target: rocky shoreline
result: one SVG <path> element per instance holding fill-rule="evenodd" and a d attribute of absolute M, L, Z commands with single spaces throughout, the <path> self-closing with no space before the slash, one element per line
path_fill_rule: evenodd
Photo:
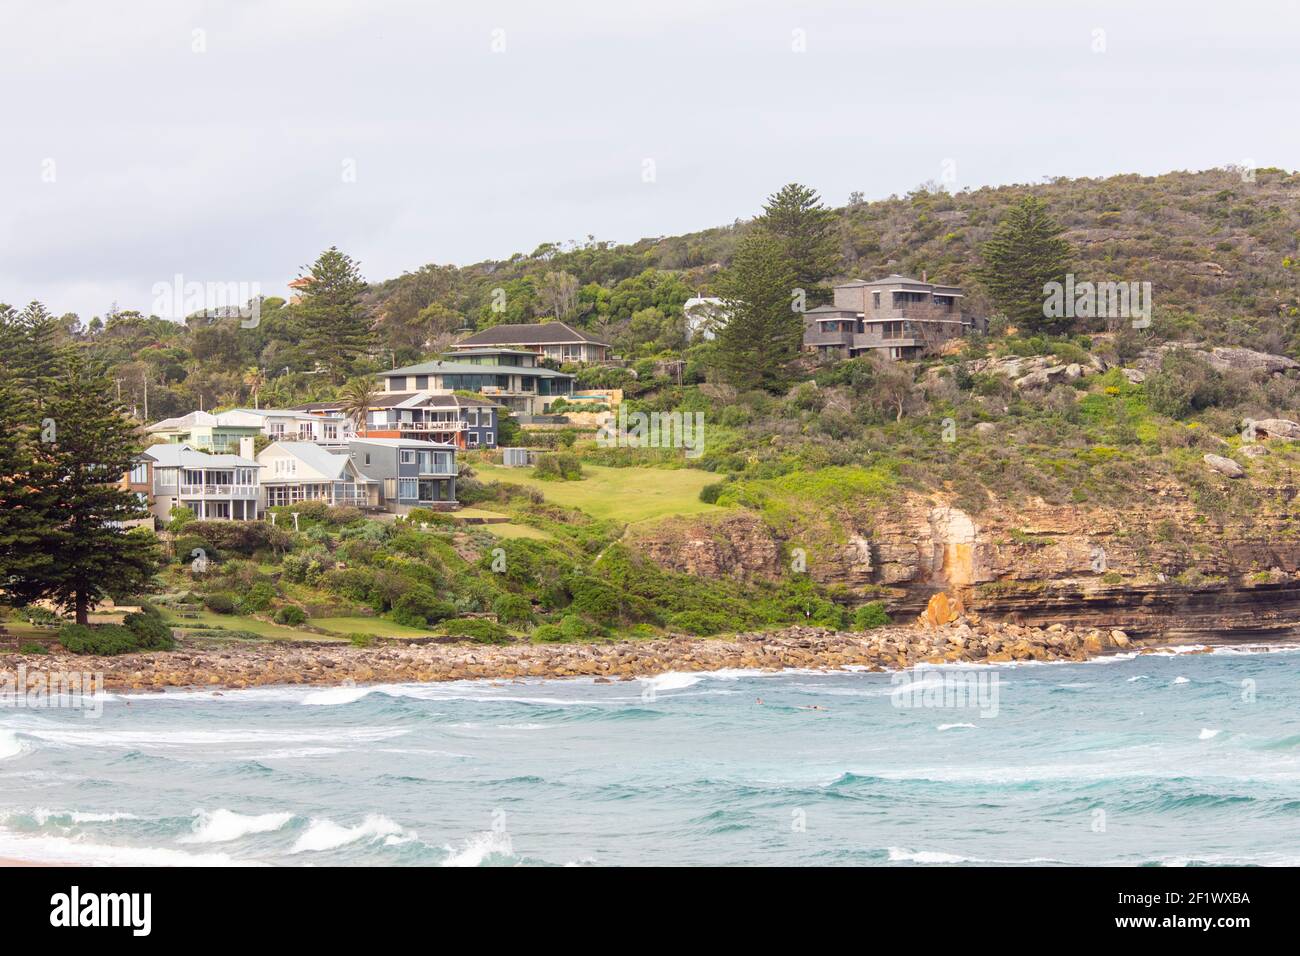
<path fill-rule="evenodd" d="M 23 655 L 12 653 L 0 655 L 0 672 L 15 673 L 22 664 L 30 684 L 51 673 L 102 673 L 105 689 L 135 691 L 192 688 L 232 689 L 270 685 L 323 685 L 449 681 L 453 680 L 591 677 L 601 681 L 629 680 L 672 671 L 822 669 L 860 668 L 875 671 L 897 670 L 923 663 L 992 663 L 1022 661 L 1083 661 L 1092 657 L 1142 647 L 1120 630 L 1074 629 L 1058 623 L 1042 628 L 983 620 L 970 613 L 941 626 L 923 623 L 884 627 L 865 632 L 841 632 L 803 626 L 710 639 L 674 637 L 659 640 L 589 644 L 522 644 L 506 645 L 381 643 L 371 647 L 301 642 L 265 642 L 216 646 L 184 645 L 173 651 L 99 657 L 65 654 Z"/>

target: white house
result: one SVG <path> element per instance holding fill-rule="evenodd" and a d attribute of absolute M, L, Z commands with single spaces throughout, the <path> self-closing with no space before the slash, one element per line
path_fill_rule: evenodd
<path fill-rule="evenodd" d="M 258 462 L 250 458 L 229 454 L 210 454 L 193 449 L 188 444 L 152 445 L 140 454 L 152 460 L 152 512 L 163 521 L 170 520 L 172 507 L 187 507 L 200 520 L 255 520 L 259 517 L 261 493 Z"/>
<path fill-rule="evenodd" d="M 332 505 L 349 505 L 366 508 L 378 508 L 380 483 L 364 474 L 344 448 L 339 454 L 313 442 L 277 441 L 262 451 L 256 459 L 262 470 L 261 480 L 266 507 L 288 505 L 307 500 L 320 500 Z"/>

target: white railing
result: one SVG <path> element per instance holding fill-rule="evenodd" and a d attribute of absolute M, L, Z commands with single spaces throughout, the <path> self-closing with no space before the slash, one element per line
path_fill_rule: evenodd
<path fill-rule="evenodd" d="M 235 485 L 191 485 L 181 484 L 180 489 L 180 497 L 255 498 L 259 497 L 260 490 L 257 486 Z"/>
<path fill-rule="evenodd" d="M 466 422 L 458 420 L 450 421 L 396 422 L 382 423 L 370 426 L 376 430 L 389 430 L 417 432 L 447 432 L 464 430 L 469 426 Z"/>

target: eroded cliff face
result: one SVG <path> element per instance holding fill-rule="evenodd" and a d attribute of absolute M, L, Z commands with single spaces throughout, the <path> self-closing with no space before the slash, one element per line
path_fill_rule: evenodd
<path fill-rule="evenodd" d="M 851 516 L 839 541 L 803 542 L 798 531 L 779 536 L 755 514 L 741 511 L 668 523 L 644 531 L 631 540 L 633 546 L 665 567 L 701 576 L 774 579 L 801 569 L 821 584 L 840 587 L 864 600 L 885 596 L 895 617 L 918 612 L 935 591 L 950 591 L 987 615 L 1038 624 L 1058 622 L 1127 629 L 1139 634 L 1230 632 L 1253 636 L 1288 631 L 1300 621 L 1300 516 L 1295 516 L 1295 487 L 1264 489 L 1252 514 L 1215 517 L 1201 513 L 1177 486 L 1151 486 L 1143 498 L 1119 509 L 1031 501 L 995 506 L 973 517 L 940 496 L 914 495 L 895 505 Z"/>

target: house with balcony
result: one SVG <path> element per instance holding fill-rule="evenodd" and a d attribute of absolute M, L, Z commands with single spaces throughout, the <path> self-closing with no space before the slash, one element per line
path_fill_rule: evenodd
<path fill-rule="evenodd" d="M 499 407 L 495 402 L 465 395 L 423 392 L 378 393 L 368 415 L 362 438 L 419 439 L 441 444 L 451 444 L 462 450 L 491 449 L 496 447 Z"/>
<path fill-rule="evenodd" d="M 152 530 L 155 526 L 155 517 L 153 513 L 154 498 L 153 473 L 154 459 L 142 453 L 133 457 L 131 469 L 122 476 L 119 487 L 136 495 L 142 507 L 151 512 L 147 517 L 119 522 L 111 522 L 115 526 L 125 528 L 146 527 Z"/>
<path fill-rule="evenodd" d="M 595 364 L 609 361 L 612 357 L 612 346 L 561 321 L 550 321 L 541 323 L 497 325 L 472 334 L 452 347 L 456 353 L 463 353 L 482 348 L 505 349 L 525 351 L 562 363 Z"/>
<path fill-rule="evenodd" d="M 575 376 L 541 367 L 536 354 L 507 349 L 482 349 L 469 352 L 449 354 L 448 358 L 420 363 L 382 373 L 385 394 L 421 392 L 447 394 L 459 391 L 471 392 L 516 414 L 529 415 L 542 414 L 555 398 L 572 396 Z"/>
<path fill-rule="evenodd" d="M 455 481 L 458 471 L 455 444 L 396 438 L 373 438 L 368 436 L 350 441 L 347 456 L 357 469 L 378 483 L 379 505 L 383 510 L 403 515 L 416 506 L 446 511 L 457 507 Z"/>
<path fill-rule="evenodd" d="M 835 286 L 832 303 L 805 312 L 804 348 L 823 357 L 848 358 L 874 352 L 892 359 L 912 359 L 939 349 L 949 340 L 963 336 L 976 327 L 976 321 L 963 315 L 960 304 L 963 294 L 959 287 L 934 284 L 895 274 L 873 281 L 856 280 Z"/>
<path fill-rule="evenodd" d="M 304 409 L 235 409 L 228 412 L 219 413 L 217 417 L 260 422 L 261 433 L 274 441 L 313 442 L 342 449 L 354 435 L 352 423 L 338 410 L 328 414 L 310 412 Z"/>
<path fill-rule="evenodd" d="M 152 478 L 151 509 L 155 517 L 165 522 L 170 520 L 172 508 L 188 508 L 199 520 L 256 520 L 260 514 L 261 490 L 259 476 L 259 463 L 251 458 L 230 454 L 210 454 L 183 444 L 168 443 L 149 446 L 139 457 L 149 460 L 148 472 Z M 128 478 L 134 487 L 136 478 L 143 476 L 137 467 Z"/>
<path fill-rule="evenodd" d="M 368 509 L 380 509 L 380 484 L 360 469 L 346 446 L 338 450 L 332 450 L 314 442 L 276 441 L 263 450 L 256 459 L 262 470 L 262 485 L 265 507 L 291 505 L 304 501 L 321 501 L 334 506 L 350 506 Z"/>
<path fill-rule="evenodd" d="M 149 426 L 145 431 L 151 436 L 158 436 L 173 444 L 189 446 L 192 450 L 219 454 L 240 454 L 251 458 L 252 441 L 262 430 L 262 420 L 236 413 L 213 413 L 202 411 L 195 411 L 183 416 L 165 419 Z"/>

